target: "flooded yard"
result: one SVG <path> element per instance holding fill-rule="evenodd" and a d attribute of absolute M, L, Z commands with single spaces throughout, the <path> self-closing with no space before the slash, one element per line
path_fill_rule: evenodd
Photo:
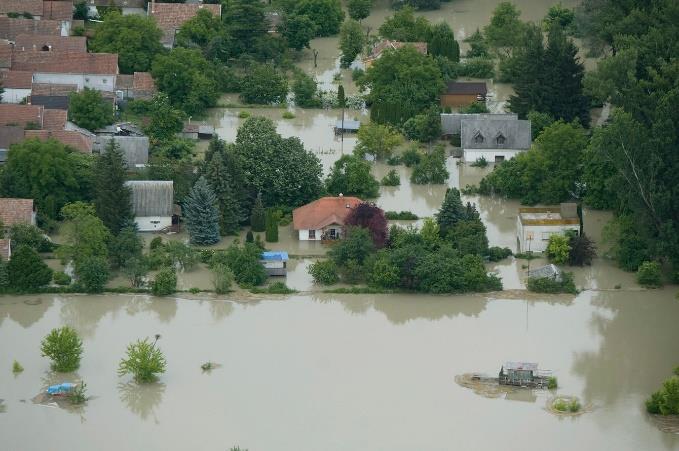
<path fill-rule="evenodd" d="M 468 450 L 507 449 L 507 441 L 520 441 L 523 449 L 571 450 L 575 449 L 678 450 L 679 436 L 660 432 L 644 412 L 643 401 L 668 375 L 677 358 L 679 304 L 672 289 L 647 292 L 629 291 L 584 292 L 577 296 L 511 298 L 479 296 L 440 297 L 393 295 L 352 296 L 308 295 L 250 301 L 163 299 L 140 296 L 31 296 L 0 299 L 0 398 L 5 400 L 0 423 L 3 450 L 118 450 L 122 449 L 225 450 L 237 444 L 251 450 Z M 543 408 L 552 391 L 524 391 L 499 399 L 487 399 L 454 383 L 457 374 L 478 371 L 495 374 L 507 359 L 536 361 L 559 376 L 558 394 L 577 396 L 594 407 L 591 413 L 571 418 L 554 417 Z M 116 375 L 117 364 L 129 341 L 161 333 L 160 345 L 168 360 L 168 371 L 157 384 L 140 386 Z M 39 356 L 39 341 L 50 329 L 65 324 L 73 325 L 84 339 L 85 354 L 79 372 L 62 377 L 51 374 L 47 360 Z M 81 409 L 71 411 L 30 402 L 49 382 L 84 379 L 93 398 Z M 199 365 L 208 360 L 224 365 L 208 374 Z M 9 369 L 16 358 L 26 369 L 15 377 Z"/>

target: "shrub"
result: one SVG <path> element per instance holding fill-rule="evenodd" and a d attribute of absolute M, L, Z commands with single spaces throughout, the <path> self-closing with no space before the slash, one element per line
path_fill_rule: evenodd
<path fill-rule="evenodd" d="M 264 288 L 253 288 L 251 291 L 254 293 L 281 294 L 287 294 L 296 293 L 297 291 L 288 287 L 284 282 L 276 282 Z"/>
<path fill-rule="evenodd" d="M 399 186 L 400 184 L 400 177 L 396 171 L 392 169 L 381 179 L 381 185 L 386 186 Z"/>
<path fill-rule="evenodd" d="M 660 266 L 657 262 L 647 262 L 642 263 L 639 267 L 637 273 L 637 282 L 641 285 L 645 287 L 652 288 L 656 288 L 662 286 L 662 278 Z"/>
<path fill-rule="evenodd" d="M 234 279 L 234 276 L 231 270 L 225 265 L 221 264 L 218 264 L 213 266 L 212 270 L 213 274 L 213 283 L 216 294 L 224 294 L 229 292 Z"/>
<path fill-rule="evenodd" d="M 574 413 L 580 411 L 581 407 L 581 406 L 580 402 L 576 399 L 572 399 L 568 404 L 568 409 L 569 411 Z"/>
<path fill-rule="evenodd" d="M 165 246 L 165 251 L 172 264 L 181 268 L 186 271 L 190 271 L 198 263 L 200 256 L 196 249 L 179 241 L 169 241 Z"/>
<path fill-rule="evenodd" d="M 407 211 L 395 212 L 397 211 L 388 211 L 384 213 L 387 220 L 416 220 L 420 218 L 417 215 L 411 212 Z"/>
<path fill-rule="evenodd" d="M 564 264 L 568 262 L 571 249 L 570 246 L 570 240 L 567 236 L 558 234 L 552 234 L 550 237 L 546 252 L 549 259 L 556 264 Z"/>
<path fill-rule="evenodd" d="M 316 284 L 331 285 L 337 283 L 339 280 L 337 265 L 331 260 L 319 260 L 310 265 L 308 269 L 309 274 L 311 275 Z"/>
<path fill-rule="evenodd" d="M 69 393 L 68 398 L 71 403 L 76 405 L 83 404 L 87 400 L 86 389 L 86 384 L 81 381 L 81 383 L 76 385 L 76 387 Z"/>
<path fill-rule="evenodd" d="M 402 162 L 402 160 L 400 156 L 396 155 L 391 155 L 393 156 L 388 157 L 386 161 L 387 164 L 391 166 L 396 166 L 401 164 Z"/>
<path fill-rule="evenodd" d="M 16 360 L 13 361 L 12 371 L 16 374 L 24 371 L 24 369 L 22 365 Z"/>
<path fill-rule="evenodd" d="M 529 291 L 544 293 L 567 293 L 576 294 L 577 290 L 573 281 L 572 273 L 563 272 L 561 275 L 562 280 L 557 280 L 548 277 L 536 278 L 528 278 L 527 287 Z"/>
<path fill-rule="evenodd" d="M 653 414 L 668 415 L 675 415 L 679 414 L 679 376 L 672 376 L 664 382 L 660 390 L 652 394 L 650 398 L 646 402 L 646 407 L 648 412 Z"/>
<path fill-rule="evenodd" d="M 415 184 L 443 184 L 448 179 L 449 175 L 445 163 L 445 152 L 443 146 L 436 146 L 430 153 L 422 156 L 420 162 L 416 164 L 411 175 L 411 182 Z"/>
<path fill-rule="evenodd" d="M 246 118 L 250 117 L 250 113 L 246 111 L 240 111 L 238 115 L 238 117 L 242 119 L 246 119 Z"/>
<path fill-rule="evenodd" d="M 504 259 L 512 255 L 512 251 L 508 248 L 504 248 L 493 246 L 488 249 L 488 259 L 492 262 L 496 262 Z"/>
<path fill-rule="evenodd" d="M 152 239 L 149 246 L 150 250 L 154 250 L 163 246 L 163 242 L 162 237 L 158 236 Z"/>
<path fill-rule="evenodd" d="M 7 266 L 7 272 L 10 286 L 16 289 L 23 290 L 31 290 L 48 284 L 52 279 L 53 271 L 40 258 L 39 254 L 33 249 L 24 245 L 18 247 L 13 253 L 12 257 Z"/>
<path fill-rule="evenodd" d="M 96 257 L 92 256 L 85 259 L 77 265 L 77 273 L 79 282 L 84 286 L 85 291 L 92 293 L 99 293 L 103 291 L 105 286 L 109 279 L 109 265 L 107 260 L 102 257 Z"/>
<path fill-rule="evenodd" d="M 254 238 L 252 230 L 248 230 L 246 234 L 245 241 L 247 243 L 254 243 Z"/>
<path fill-rule="evenodd" d="M 420 163 L 422 157 L 422 153 L 418 150 L 416 146 L 411 146 L 411 147 L 402 152 L 401 160 L 406 167 L 411 167 L 416 165 Z"/>
<path fill-rule="evenodd" d="M 271 210 L 267 210 L 265 218 L 265 240 L 268 242 L 278 242 L 278 235 L 279 213 Z"/>
<path fill-rule="evenodd" d="M 165 268 L 160 270 L 156 276 L 152 286 L 152 293 L 157 296 L 165 296 L 173 294 L 176 290 L 177 280 L 176 274 L 174 270 L 170 268 Z"/>
<path fill-rule="evenodd" d="M 570 247 L 569 256 L 569 265 L 576 266 L 591 265 L 592 260 L 596 255 L 596 249 L 594 243 L 584 234 L 581 235 L 571 234 L 569 243 Z"/>
<path fill-rule="evenodd" d="M 228 266 L 233 273 L 235 280 L 240 286 L 255 286 L 260 285 L 267 280 L 267 276 L 266 271 L 260 262 L 261 254 L 261 249 L 257 244 L 247 243 L 241 247 L 234 243 L 226 251 L 216 252 L 213 259 L 211 266 L 222 264 Z"/>
<path fill-rule="evenodd" d="M 156 347 L 156 343 L 158 336 L 156 336 L 156 341 L 152 342 L 147 338 L 143 340 L 138 340 L 134 343 L 128 345 L 127 350 L 126 358 L 121 359 L 118 370 L 118 375 L 123 376 L 127 374 L 132 374 L 136 382 L 145 383 L 156 381 L 158 376 L 166 371 L 166 360 L 160 349 Z"/>
<path fill-rule="evenodd" d="M 296 117 L 295 114 L 289 111 L 286 111 L 282 113 L 282 118 L 285 119 L 293 119 Z"/>
<path fill-rule="evenodd" d="M 477 167 L 484 168 L 488 166 L 488 161 L 482 156 L 470 164 L 471 167 Z"/>
<path fill-rule="evenodd" d="M 468 114 L 483 113 L 490 113 L 485 103 L 481 101 L 477 101 L 469 105 L 461 108 L 460 108 L 459 112 Z"/>
<path fill-rule="evenodd" d="M 54 283 L 58 285 L 63 286 L 70 285 L 72 280 L 71 277 L 62 271 L 59 271 L 54 273 L 53 278 Z"/>
<path fill-rule="evenodd" d="M 53 329 L 41 342 L 41 353 L 52 360 L 51 368 L 58 372 L 70 372 L 78 369 L 83 351 L 82 341 L 74 329 L 68 326 Z"/>
<path fill-rule="evenodd" d="M 550 389 L 554 389 L 558 388 L 558 381 L 556 377 L 552 376 L 549 376 L 547 382 L 547 388 Z"/>

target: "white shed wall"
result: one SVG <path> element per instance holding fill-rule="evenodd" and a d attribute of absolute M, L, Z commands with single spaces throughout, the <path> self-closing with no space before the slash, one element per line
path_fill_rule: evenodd
<path fill-rule="evenodd" d="M 22 100 L 31 95 L 31 89 L 22 89 L 6 88 L 2 96 L 2 103 L 6 103 L 17 104 L 21 103 Z"/>
<path fill-rule="evenodd" d="M 521 150 L 505 149 L 464 149 L 464 161 L 470 163 L 475 161 L 483 157 L 490 163 L 495 162 L 495 156 L 503 156 L 506 161 L 515 157 L 518 153 L 522 152 Z"/>
<path fill-rule="evenodd" d="M 79 91 L 86 87 L 92 89 L 111 92 L 115 90 L 116 79 L 116 75 L 112 74 L 103 75 L 97 74 L 61 74 L 36 72 L 33 79 L 34 83 L 69 84 L 77 85 Z"/>
<path fill-rule="evenodd" d="M 300 229 L 299 232 L 299 240 L 302 241 L 308 241 L 321 240 L 321 236 L 323 232 L 321 229 L 315 230 L 315 238 L 309 238 L 309 230 L 305 229 Z"/>
<path fill-rule="evenodd" d="M 141 231 L 157 231 L 172 226 L 172 219 L 170 216 L 166 217 L 154 216 L 149 217 L 135 217 L 135 222 L 140 232 Z"/>
<path fill-rule="evenodd" d="M 555 234 L 565 235 L 568 230 L 579 232 L 579 227 L 575 225 L 523 225 L 519 219 L 517 219 L 517 235 L 519 247 L 518 252 L 545 252 L 548 245 L 550 235 Z"/>

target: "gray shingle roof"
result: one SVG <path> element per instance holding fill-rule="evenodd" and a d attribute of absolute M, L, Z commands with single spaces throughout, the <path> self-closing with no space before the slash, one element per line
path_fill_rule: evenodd
<path fill-rule="evenodd" d="M 529 120 L 506 119 L 502 119 L 472 118 L 462 118 L 461 123 L 461 147 L 464 149 L 501 149 L 526 150 L 530 148 L 531 144 L 531 124 Z"/>
<path fill-rule="evenodd" d="M 146 181 L 129 181 L 125 184 L 130 187 L 132 191 L 132 204 L 134 215 L 138 217 L 159 216 L 164 217 L 171 216 L 173 212 L 173 181 Z"/>

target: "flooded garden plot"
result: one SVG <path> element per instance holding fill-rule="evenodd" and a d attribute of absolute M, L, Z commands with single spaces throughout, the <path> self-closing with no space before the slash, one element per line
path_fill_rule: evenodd
<path fill-rule="evenodd" d="M 132 449 L 201 450 L 228 449 L 236 444 L 251 450 L 316 450 L 377 449 L 404 450 L 491 449 L 505 446 L 508 439 L 520 437 L 525 449 L 541 449 L 548 440 L 551 450 L 590 449 L 678 449 L 679 436 L 661 432 L 645 412 L 643 402 L 675 364 L 679 307 L 670 289 L 647 292 L 584 292 L 577 296 L 547 297 L 526 293 L 522 297 L 374 295 L 298 295 L 275 300 L 254 296 L 247 301 L 156 298 L 145 296 L 33 296 L 0 298 L 0 394 L 6 412 L 0 414 L 2 448 L 10 451 L 35 449 L 106 450 Z M 538 361 L 559 377 L 559 393 L 575 396 L 597 407 L 581 417 L 561 418 L 549 414 L 543 407 L 552 395 L 536 391 L 505 396 L 502 400 L 484 398 L 454 383 L 455 375 L 477 370 L 493 374 L 508 357 Z M 83 338 L 85 351 L 80 369 L 60 379 L 85 381 L 92 399 L 76 411 L 33 404 L 30 398 L 57 379 L 39 352 L 39 341 L 50 329 L 65 324 L 73 326 Z M 167 371 L 157 383 L 141 386 L 115 373 L 128 341 L 161 333 L 159 344 L 169 362 Z M 223 367 L 207 373 L 200 368 L 205 361 L 219 362 Z M 19 360 L 26 370 L 15 376 L 10 371 L 13 359 Z"/>

